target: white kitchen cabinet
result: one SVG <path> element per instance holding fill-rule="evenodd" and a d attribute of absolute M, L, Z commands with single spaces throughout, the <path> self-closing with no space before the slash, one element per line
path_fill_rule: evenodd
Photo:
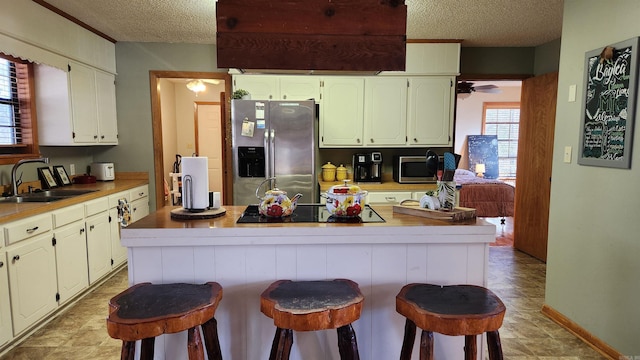
<path fill-rule="evenodd" d="M 376 191 L 374 192 L 370 192 L 368 193 L 366 202 L 369 204 L 378 204 L 391 205 L 400 204 L 401 201 L 413 198 L 412 197 L 412 193 L 409 191 Z"/>
<path fill-rule="evenodd" d="M 12 339 L 13 335 L 11 316 L 10 298 L 9 293 L 8 273 L 7 271 L 8 265 L 5 251 L 2 249 L 2 245 L 0 245 L 0 347 Z M 0 241 L 3 240 L 1 235 L 0 237 Z"/>
<path fill-rule="evenodd" d="M 359 147 L 363 146 L 364 107 L 364 77 L 325 77 L 321 83 L 320 138 L 320 147 Z"/>
<path fill-rule="evenodd" d="M 52 229 L 52 222 L 50 214 L 43 214 L 39 215 L 36 215 L 9 223 L 4 226 L 4 235 L 7 246 L 30 238 L 34 236 L 47 233 Z"/>
<path fill-rule="evenodd" d="M 108 197 L 105 197 L 85 202 L 85 226 L 87 250 L 89 284 L 92 284 L 111 271 L 111 240 L 108 208 L 109 204 Z"/>
<path fill-rule="evenodd" d="M 278 97 L 279 91 L 279 83 L 278 76 L 270 75 L 239 75 L 233 77 L 234 90 L 243 89 L 248 91 L 251 96 L 251 100 L 274 100 Z"/>
<path fill-rule="evenodd" d="M 82 291 L 88 288 L 89 283 L 88 278 L 87 245 L 85 233 L 85 223 L 81 220 L 54 230 L 55 248 L 55 255 L 57 274 L 57 286 L 59 297 L 59 304 L 63 304 Z"/>
<path fill-rule="evenodd" d="M 320 78 L 316 76 L 281 76 L 279 80 L 279 99 L 284 100 L 308 100 L 312 99 L 320 103 Z"/>
<path fill-rule="evenodd" d="M 320 78 L 316 76 L 306 76 L 288 75 L 284 76 L 272 75 L 237 75 L 233 77 L 234 90 L 241 89 L 247 90 L 251 95 L 251 100 L 306 100 L 313 99 L 319 102 L 320 96 Z"/>
<path fill-rule="evenodd" d="M 130 191 L 131 207 L 132 222 L 138 221 L 149 214 L 148 186 L 149 185 L 145 185 L 134 188 Z"/>
<path fill-rule="evenodd" d="M 121 192 L 109 196 L 109 216 L 110 226 L 111 250 L 112 268 L 116 268 L 127 260 L 127 248 L 122 246 L 120 240 L 120 231 L 121 227 L 118 218 L 118 204 L 121 199 L 129 203 L 130 196 L 128 192 Z"/>
<path fill-rule="evenodd" d="M 460 71 L 460 43 L 406 43 L 406 50 L 405 71 L 382 71 L 379 76 L 392 75 L 459 75 Z"/>
<path fill-rule="evenodd" d="M 16 336 L 49 313 L 56 309 L 57 305 L 56 296 L 57 292 L 55 254 L 51 233 L 46 233 L 25 240 L 13 246 L 6 248 L 10 289 L 11 307 L 14 337 Z"/>
<path fill-rule="evenodd" d="M 406 142 L 407 98 L 408 80 L 403 77 L 365 77 L 364 120 L 364 144 L 367 146 L 378 147 L 383 146 L 404 146 Z"/>
<path fill-rule="evenodd" d="M 422 76 L 409 78 L 409 90 L 407 132 L 409 146 L 451 146 L 452 142 L 455 87 L 454 86 L 455 76 Z"/>
<path fill-rule="evenodd" d="M 40 145 L 64 146 L 71 145 L 117 145 L 117 126 L 114 75 L 70 60 L 67 72 L 45 65 L 39 65 L 35 66 L 37 112 L 39 141 Z"/>

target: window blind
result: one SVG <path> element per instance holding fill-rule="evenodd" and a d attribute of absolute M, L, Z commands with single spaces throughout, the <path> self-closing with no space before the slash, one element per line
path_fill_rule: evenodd
<path fill-rule="evenodd" d="M 16 67 L 15 63 L 6 59 L 0 58 L 0 145 L 13 145 L 22 144 L 23 138 L 20 123 L 20 110 L 19 91 Z"/>

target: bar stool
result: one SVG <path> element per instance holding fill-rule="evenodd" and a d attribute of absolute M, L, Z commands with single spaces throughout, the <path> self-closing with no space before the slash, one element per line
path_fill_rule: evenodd
<path fill-rule="evenodd" d="M 211 281 L 201 285 L 180 283 L 172 284 L 161 284 L 141 283 L 131 287 L 112 298 L 109 303 L 109 315 L 107 319 L 107 329 L 110 336 L 123 341 L 121 356 L 122 360 L 133 360 L 135 353 L 135 344 L 136 340 L 142 340 L 140 359 L 153 359 L 155 337 L 164 334 L 175 333 L 188 330 L 188 351 L 189 359 L 204 359 L 204 353 L 199 329 L 201 325 L 209 360 L 222 360 L 217 330 L 217 323 L 214 317 L 218 305 L 222 297 L 222 287 L 217 283 Z"/>
<path fill-rule="evenodd" d="M 476 336 L 486 332 L 488 346 L 489 358 L 493 360 L 503 358 L 498 330 L 501 326 L 506 309 L 501 300 L 491 291 L 483 287 L 471 285 L 460 285 L 444 286 L 414 283 L 404 286 L 396 297 L 396 311 L 406 317 L 405 331 L 400 360 L 410 360 L 416 333 L 416 325 L 422 329 L 420 348 L 420 359 L 433 359 L 433 332 L 454 336 L 465 335 L 465 360 L 476 359 L 477 347 Z"/>
<path fill-rule="evenodd" d="M 359 356 L 355 332 L 351 324 L 360 317 L 364 298 L 360 291 L 357 283 L 346 279 L 337 279 L 326 281 L 302 281 L 280 280 L 273 283 L 261 294 L 261 312 L 274 320 L 274 325 L 277 327 L 270 354 L 269 360 L 288 360 L 293 343 L 293 331 L 312 331 L 332 329 L 337 329 L 339 353 L 342 360 L 359 360 Z"/>

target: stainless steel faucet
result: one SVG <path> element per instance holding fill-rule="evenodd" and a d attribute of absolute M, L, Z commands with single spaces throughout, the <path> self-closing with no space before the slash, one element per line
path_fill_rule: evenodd
<path fill-rule="evenodd" d="M 19 184 L 23 181 L 16 179 L 17 169 L 18 169 L 20 165 L 27 163 L 39 162 L 47 164 L 49 163 L 49 159 L 47 158 L 39 158 L 35 159 L 24 159 L 17 162 L 13 167 L 11 173 L 11 180 L 13 195 L 18 195 L 18 188 Z"/>

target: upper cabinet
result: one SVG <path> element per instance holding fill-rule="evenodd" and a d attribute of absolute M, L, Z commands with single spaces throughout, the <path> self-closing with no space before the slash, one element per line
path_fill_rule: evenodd
<path fill-rule="evenodd" d="M 403 77 L 365 77 L 364 122 L 364 145 L 369 146 L 402 146 L 406 144 L 407 93 L 408 85 L 407 79 Z"/>
<path fill-rule="evenodd" d="M 251 95 L 251 100 L 305 100 L 314 99 L 319 102 L 320 96 L 320 81 L 319 77 L 311 76 L 288 76 L 266 75 L 241 75 L 239 76 L 234 76 L 233 84 L 234 90 L 241 89 L 247 90 Z"/>
<path fill-rule="evenodd" d="M 409 92 L 407 126 L 407 146 L 431 146 L 435 145 L 452 146 L 452 137 L 454 125 L 455 76 L 417 76 L 408 78 L 409 84 Z"/>
<path fill-rule="evenodd" d="M 386 71 L 379 74 L 380 75 L 459 75 L 460 69 L 459 63 L 460 55 L 460 43 L 406 43 L 406 56 L 405 71 Z"/>
<path fill-rule="evenodd" d="M 115 75 L 75 62 L 69 61 L 68 72 L 44 65 L 35 66 L 36 88 L 36 103 L 37 109 L 40 145 L 60 146 L 77 145 L 118 145 L 115 94 Z"/>
<path fill-rule="evenodd" d="M 320 147 L 339 147 L 362 146 L 363 142 L 364 107 L 364 78 L 360 77 L 327 77 L 322 80 L 322 87 L 320 117 Z"/>

